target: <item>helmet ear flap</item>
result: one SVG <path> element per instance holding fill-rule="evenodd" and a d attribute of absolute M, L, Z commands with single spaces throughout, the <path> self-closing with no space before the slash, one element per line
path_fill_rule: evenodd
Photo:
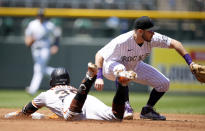
<path fill-rule="evenodd" d="M 50 86 L 53 87 L 53 82 L 54 81 L 50 80 Z"/>

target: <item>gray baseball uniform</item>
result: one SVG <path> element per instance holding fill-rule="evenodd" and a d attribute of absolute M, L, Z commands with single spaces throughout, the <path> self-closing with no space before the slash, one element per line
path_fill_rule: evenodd
<path fill-rule="evenodd" d="M 44 106 L 48 108 L 54 113 L 60 117 L 62 117 L 63 118 L 70 106 L 71 102 L 75 96 L 76 94 L 77 89 L 70 86 L 64 85 L 59 85 L 61 86 L 57 86 L 45 92 L 43 92 L 33 99 L 32 103 L 35 107 L 39 108 L 44 107 Z M 88 95 L 84 105 L 82 109 L 82 111 L 81 116 L 77 119 L 82 120 L 88 119 L 101 120 L 114 120 L 116 119 L 112 112 L 112 108 L 106 105 L 94 96 Z"/>

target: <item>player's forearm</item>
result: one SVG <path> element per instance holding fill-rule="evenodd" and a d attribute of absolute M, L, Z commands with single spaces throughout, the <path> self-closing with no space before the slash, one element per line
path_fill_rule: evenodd
<path fill-rule="evenodd" d="M 35 40 L 31 37 L 25 37 L 25 44 L 29 47 L 33 44 Z"/>
<path fill-rule="evenodd" d="M 95 57 L 95 64 L 96 64 L 98 68 L 97 79 L 103 79 L 103 70 L 102 70 L 104 58 L 98 53 L 100 52 L 98 52 Z"/>
<path fill-rule="evenodd" d="M 188 65 L 190 65 L 192 62 L 192 58 L 191 57 L 180 42 L 176 41 L 177 40 L 172 40 L 171 43 L 170 48 L 174 48 L 185 60 Z"/>
<path fill-rule="evenodd" d="M 98 68 L 102 68 L 103 67 L 103 63 L 104 59 L 98 52 L 95 57 L 95 64 L 96 64 Z"/>
<path fill-rule="evenodd" d="M 181 43 L 181 42 L 174 40 L 172 40 L 170 46 L 170 48 L 174 48 L 182 57 L 188 53 L 185 49 Z"/>

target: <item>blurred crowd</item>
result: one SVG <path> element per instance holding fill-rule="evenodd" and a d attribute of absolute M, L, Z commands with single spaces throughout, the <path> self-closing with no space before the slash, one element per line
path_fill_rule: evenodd
<path fill-rule="evenodd" d="M 190 11 L 205 11 L 205 0 L 149 0 L 85 0 L 87 1 L 79 0 L 11 0 L 0 0 L 0 7 L 33 7 L 37 8 L 41 7 L 46 8 L 70 8 L 109 9 L 149 10 L 157 10 Z M 115 17 L 108 18 L 100 19 L 91 18 L 50 18 L 62 31 L 62 37 L 72 37 L 79 36 L 89 38 L 111 38 L 132 29 L 132 27 L 134 20 L 132 19 L 123 19 Z M 160 19 L 155 19 L 154 21 L 159 27 L 158 32 L 162 33 L 175 38 L 179 40 L 192 41 L 198 41 L 205 40 L 205 24 L 204 20 L 190 20 Z M 33 17 L 0 17 L 0 39 L 4 39 L 10 36 L 20 37 L 24 35 L 24 30 L 27 25 L 30 21 L 34 19 Z"/>
<path fill-rule="evenodd" d="M 123 19 L 115 17 L 111 17 L 109 18 L 102 19 L 78 18 L 50 18 L 50 20 L 58 26 L 62 31 L 62 36 L 63 38 L 68 37 L 80 37 L 78 36 L 89 38 L 111 38 L 128 31 L 132 29 L 132 25 L 134 21 L 133 19 Z M 205 40 L 205 24 L 203 20 L 172 20 L 157 19 L 153 20 L 159 25 L 159 27 L 157 31 L 158 32 L 168 35 L 175 38 L 179 40 L 194 41 L 198 41 Z M 13 35 L 15 38 L 18 37 L 22 37 L 24 34 L 24 30 L 27 25 L 30 21 L 34 19 L 33 17 L 0 17 L 0 39 L 11 39 Z"/>
<path fill-rule="evenodd" d="M 0 6 L 5 7 L 35 7 L 54 8 L 77 8 L 106 9 L 124 9 L 143 10 L 176 10 L 195 11 L 204 11 L 205 9 L 205 0 L 188 0 L 190 1 L 184 0 L 85 0 L 37 0 L 0 0 Z"/>

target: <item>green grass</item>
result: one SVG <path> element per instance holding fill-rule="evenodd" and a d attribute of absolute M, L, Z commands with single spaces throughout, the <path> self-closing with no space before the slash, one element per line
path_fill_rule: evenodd
<path fill-rule="evenodd" d="M 26 104 L 34 98 L 25 93 L 25 91 L 21 90 L 16 91 L 18 90 L 11 91 L 13 90 L 0 90 L 0 108 L 21 108 Z"/>
<path fill-rule="evenodd" d="M 205 114 L 205 95 L 198 95 L 194 94 L 194 95 L 189 94 L 185 94 L 181 95 L 181 94 L 176 95 L 170 94 L 165 94 L 160 100 L 155 107 L 159 112 L 168 113 L 190 114 Z M 21 108 L 30 101 L 35 97 L 33 96 L 34 97 L 28 95 L 22 90 L 18 91 L 4 90 L 0 90 L 0 108 Z M 130 101 L 132 106 L 135 111 L 136 112 L 140 112 L 142 107 L 145 105 L 148 99 L 149 95 L 149 93 L 130 93 Z M 115 92 L 102 92 L 92 91 L 89 93 L 95 96 L 101 100 L 106 104 L 110 106 L 111 106 L 113 97 Z"/>
<path fill-rule="evenodd" d="M 156 105 L 155 107 L 158 112 L 168 113 L 187 114 L 205 114 L 205 95 L 187 94 L 182 94 L 184 93 L 180 94 L 165 94 Z M 140 112 L 142 107 L 146 104 L 149 97 L 149 93 L 130 93 L 130 102 L 135 112 Z M 114 95 L 114 92 L 99 92 L 93 91 L 89 94 L 91 94 L 97 97 L 101 100 L 106 104 L 111 106 L 112 102 L 112 99 Z"/>

